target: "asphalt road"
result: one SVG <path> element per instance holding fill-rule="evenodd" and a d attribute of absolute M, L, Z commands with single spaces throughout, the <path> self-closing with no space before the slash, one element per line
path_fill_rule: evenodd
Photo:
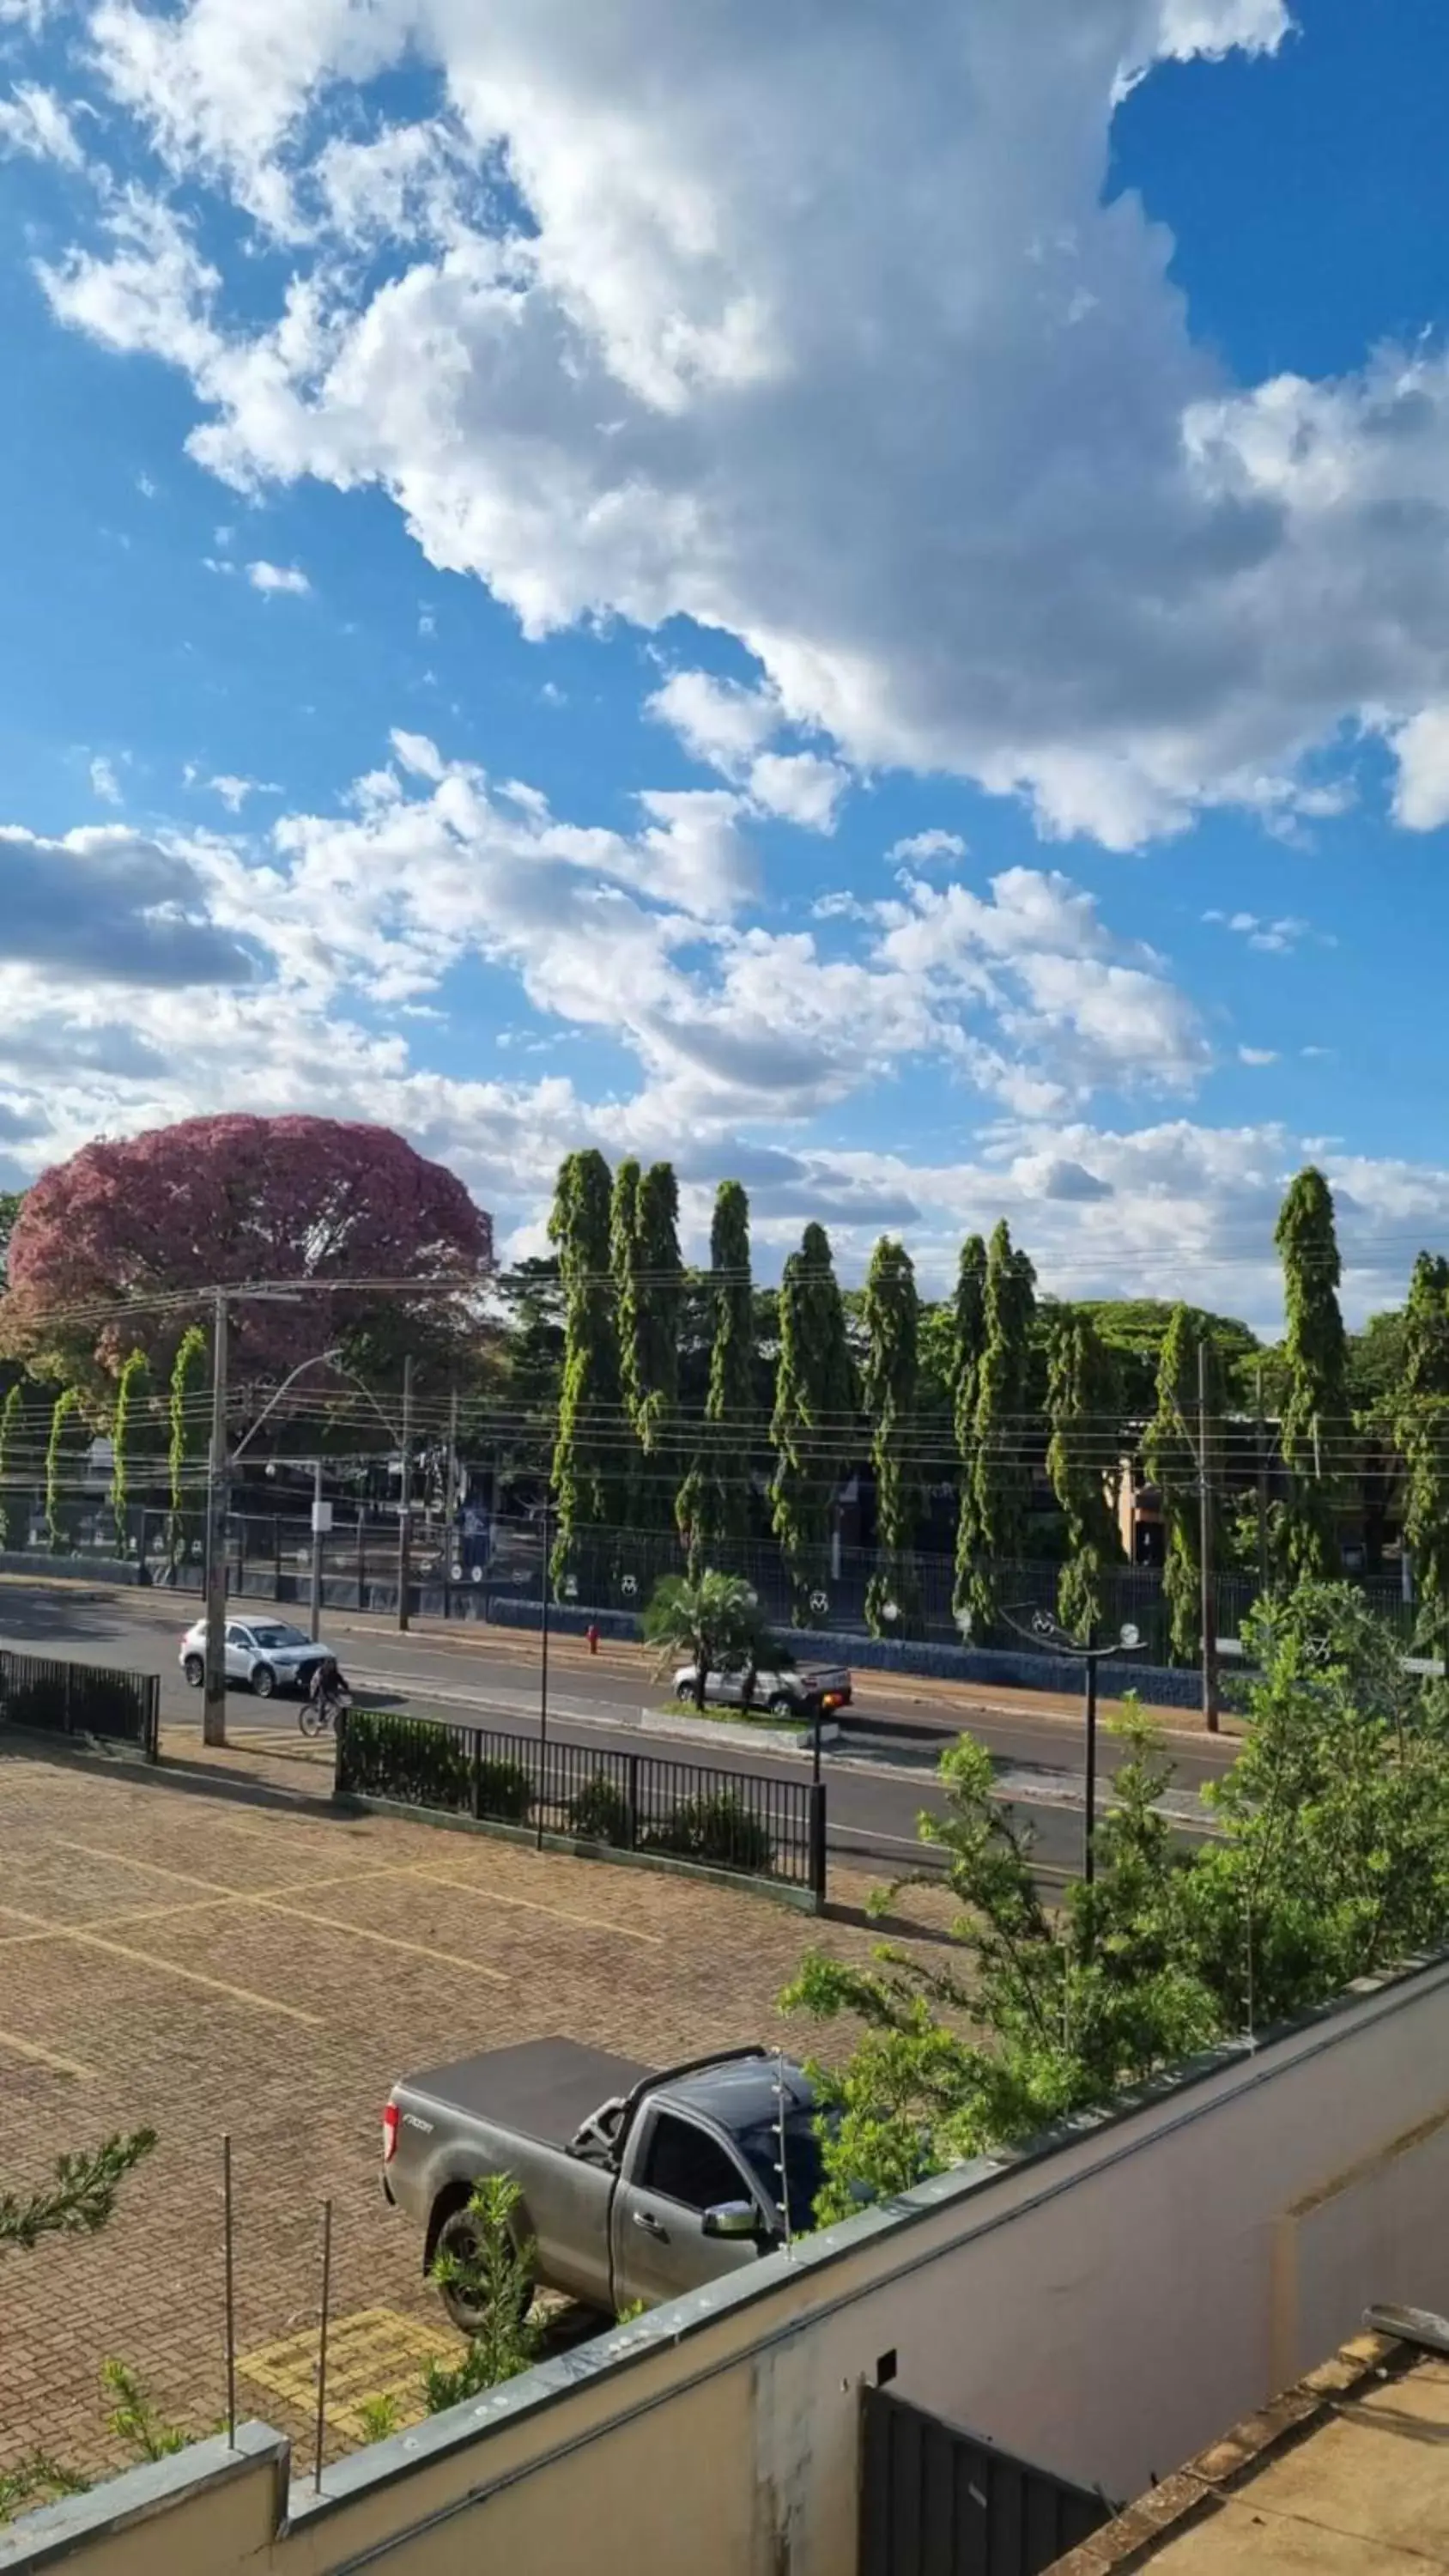
<path fill-rule="evenodd" d="M 967 1724 L 996 1760 L 1004 1799 L 1032 1822 L 1037 1863 L 1044 1880 L 1060 1880 L 1080 1864 L 1083 1816 L 1082 1731 L 1070 1716 L 971 1706 L 924 1683 L 859 1675 L 848 1741 L 826 1758 L 831 1848 L 847 1855 L 901 1867 L 920 1854 L 914 1827 L 921 1809 L 941 1807 L 931 1774 L 938 1750 Z M 540 1668 L 538 1636 L 461 1627 L 445 1632 L 433 1625 L 401 1634 L 383 1617 L 328 1612 L 322 1628 L 358 1693 L 375 1702 L 527 1736 L 538 1732 Z M 163 1718 L 200 1727 L 199 1701 L 178 1670 L 179 1637 L 200 1613 L 195 1596 L 28 1583 L 17 1577 L 0 1582 L 0 1645 L 160 1674 Z M 549 1727 L 555 1737 L 584 1744 L 637 1721 L 641 1708 L 661 1698 L 642 1660 L 615 1649 L 590 1660 L 572 1639 L 555 1641 L 550 1670 Z M 1172 1740 L 1177 1767 L 1174 1806 L 1187 1813 L 1198 1785 L 1226 1769 L 1234 1747 L 1185 1734 Z M 780 1766 L 787 1776 L 808 1777 L 808 1762 L 651 1739 L 660 1749 L 729 1770 Z M 259 1702 L 241 1688 L 229 1693 L 228 1726 L 237 1736 L 291 1722 L 295 1701 Z M 291 1616 L 264 1603 L 237 1601 L 232 1615 Z M 1120 1747 L 1104 1732 L 1098 1758 L 1107 1775 L 1120 1758 Z"/>

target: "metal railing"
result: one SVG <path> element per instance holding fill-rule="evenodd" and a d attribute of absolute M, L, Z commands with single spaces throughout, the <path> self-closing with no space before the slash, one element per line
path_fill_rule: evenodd
<path fill-rule="evenodd" d="M 159 1757 L 159 1677 L 0 1649 L 0 1727 L 29 1732 L 87 1737 L 134 1744 L 150 1762 Z"/>
<path fill-rule="evenodd" d="M 823 1901 L 825 1886 L 825 1792 L 807 1782 L 727 1770 L 640 1753 L 535 1739 L 428 1718 L 356 1709 L 338 1722 L 334 1784 L 337 1792 L 519 1826 L 535 1826 L 550 1836 L 630 1853 L 674 1857 L 703 1867 L 784 1883 Z"/>

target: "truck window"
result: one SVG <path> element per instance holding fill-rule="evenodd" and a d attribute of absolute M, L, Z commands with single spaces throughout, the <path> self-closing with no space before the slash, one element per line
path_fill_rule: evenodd
<path fill-rule="evenodd" d="M 665 2111 L 658 2115 L 647 2151 L 642 2182 L 645 2188 L 700 2211 L 749 2197 L 743 2175 L 725 2150 L 702 2129 Z"/>

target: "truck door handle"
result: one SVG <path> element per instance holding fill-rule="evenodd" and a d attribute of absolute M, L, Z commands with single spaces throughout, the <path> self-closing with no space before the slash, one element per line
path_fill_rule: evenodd
<path fill-rule="evenodd" d="M 633 2222 L 635 2226 L 664 2242 L 668 2242 L 668 2232 L 658 2219 L 649 2211 L 636 2210 L 633 2214 Z"/>

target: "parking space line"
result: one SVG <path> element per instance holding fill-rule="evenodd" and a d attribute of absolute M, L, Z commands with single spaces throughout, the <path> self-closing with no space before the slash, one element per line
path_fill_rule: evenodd
<path fill-rule="evenodd" d="M 0 2050 L 8 2048 L 17 2054 L 53 2070 L 84 2081 L 99 2080 L 94 2069 L 15 2033 L 0 2028 Z"/>
<path fill-rule="evenodd" d="M 614 1934 L 654 1946 L 664 1946 L 664 1936 L 650 1933 L 618 1922 L 549 1905 L 539 1900 L 526 1899 L 479 1886 L 465 1879 L 456 1879 L 420 1863 L 408 1868 L 407 1874 L 437 1886 L 472 1895 L 490 1903 L 542 1913 L 555 1919 Z"/>
<path fill-rule="evenodd" d="M 258 1903 L 266 1910 L 293 1920 L 317 1924 L 373 1943 L 459 1969 L 470 1975 L 501 1985 L 508 1985 L 511 1981 L 504 1973 L 488 1967 L 479 1961 L 437 1949 L 423 1943 L 386 1933 L 274 1899 L 258 1899 Z"/>
<path fill-rule="evenodd" d="M 150 1953 L 117 1942 L 81 1927 L 52 1923 L 13 1907 L 7 1909 L 39 1932 L 53 1938 L 70 1941 L 195 1984 L 238 2001 L 274 2012 L 313 2028 L 324 2027 L 322 2017 L 297 2006 L 211 1976 Z"/>

